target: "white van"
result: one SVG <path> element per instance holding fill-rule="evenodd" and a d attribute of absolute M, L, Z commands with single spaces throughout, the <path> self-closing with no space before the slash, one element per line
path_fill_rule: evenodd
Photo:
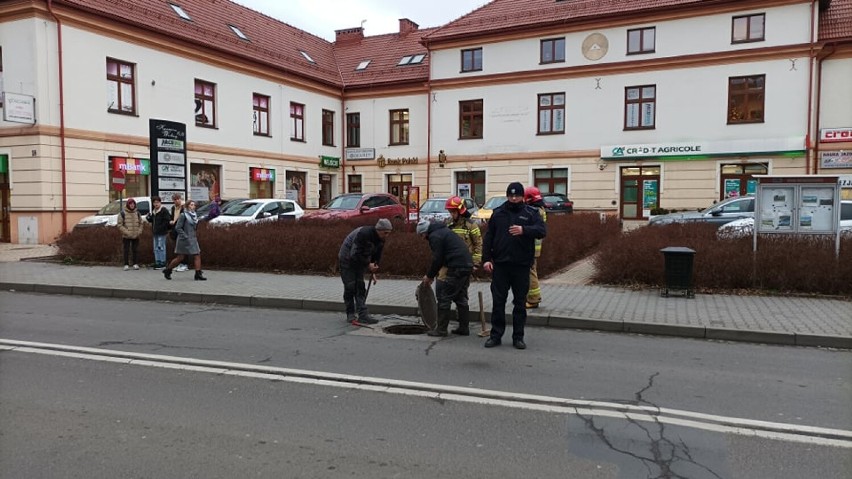
<path fill-rule="evenodd" d="M 125 198 L 119 205 L 119 200 L 112 201 L 99 210 L 95 215 L 85 217 L 78 222 L 73 229 L 81 228 L 110 226 L 116 226 L 118 221 L 120 212 L 129 198 Z M 149 197 L 133 197 L 137 205 L 137 209 L 144 218 L 151 210 L 151 201 Z"/>

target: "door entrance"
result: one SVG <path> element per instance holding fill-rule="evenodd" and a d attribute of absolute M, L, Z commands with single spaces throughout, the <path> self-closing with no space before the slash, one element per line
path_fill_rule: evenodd
<path fill-rule="evenodd" d="M 320 206 L 324 206 L 330 202 L 333 196 L 332 191 L 332 186 L 334 182 L 332 174 L 319 173 L 319 184 L 320 188 L 319 193 L 319 202 Z"/>
<path fill-rule="evenodd" d="M 622 219 L 644 219 L 650 215 L 650 210 L 659 206 L 660 166 L 644 166 L 640 167 L 621 167 L 620 192 L 620 214 Z"/>
<path fill-rule="evenodd" d="M 762 163 L 751 163 L 749 164 L 723 164 L 721 167 L 720 199 L 750 195 L 756 194 L 757 180 L 753 175 L 764 175 L 768 174 L 768 164 Z"/>
<path fill-rule="evenodd" d="M 8 155 L 0 155 L 0 242 L 8 243 L 11 242 L 10 223 L 10 193 L 9 170 L 9 160 Z"/>
<path fill-rule="evenodd" d="M 408 188 L 412 185 L 413 175 L 411 174 L 387 174 L 388 188 L 388 192 L 398 198 L 401 204 L 405 205 L 406 198 L 405 198 L 408 192 Z"/>

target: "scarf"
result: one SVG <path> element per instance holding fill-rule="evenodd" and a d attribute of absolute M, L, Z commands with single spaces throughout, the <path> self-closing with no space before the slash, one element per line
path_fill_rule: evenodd
<path fill-rule="evenodd" d="M 185 209 L 184 213 L 188 222 L 194 227 L 196 226 L 198 221 L 196 212 Z"/>

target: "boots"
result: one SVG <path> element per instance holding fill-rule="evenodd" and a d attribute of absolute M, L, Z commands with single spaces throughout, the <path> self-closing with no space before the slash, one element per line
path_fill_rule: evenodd
<path fill-rule="evenodd" d="M 196 270 L 195 273 L 194 279 L 197 281 L 205 281 L 208 279 L 204 277 L 202 273 L 203 273 L 202 270 Z"/>
<path fill-rule="evenodd" d="M 454 334 L 463 336 L 467 336 L 470 334 L 469 327 L 469 306 L 457 306 L 458 312 L 458 319 L 459 327 L 450 331 Z"/>
<path fill-rule="evenodd" d="M 438 314 L 437 323 L 435 330 L 429 331 L 427 333 L 428 336 L 439 337 L 444 337 L 449 335 L 447 330 L 449 323 L 451 312 L 450 310 L 438 310 Z"/>
<path fill-rule="evenodd" d="M 172 270 L 172 269 L 167 267 L 163 269 L 162 272 L 164 276 L 167 280 L 171 280 Z"/>

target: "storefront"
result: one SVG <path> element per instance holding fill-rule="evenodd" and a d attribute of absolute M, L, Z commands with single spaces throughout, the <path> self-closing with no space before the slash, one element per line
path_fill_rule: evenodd
<path fill-rule="evenodd" d="M 286 183 L 285 196 L 286 198 L 297 202 L 302 208 L 306 208 L 306 173 L 294 171 L 286 171 Z"/>
<path fill-rule="evenodd" d="M 340 157 L 321 156 L 319 166 L 320 166 L 319 177 L 319 203 L 321 206 L 327 204 L 335 195 L 335 186 L 337 183 L 337 176 L 335 173 L 340 170 L 341 165 L 341 161 Z"/>
<path fill-rule="evenodd" d="M 133 197 L 144 197 L 150 195 L 150 187 L 149 183 L 150 171 L 150 161 L 147 159 L 142 159 L 113 156 L 108 157 L 108 166 L 111 172 L 123 171 L 125 176 L 124 192 L 120 195 L 126 198 Z M 109 194 L 110 200 L 114 200 L 119 199 L 119 192 L 110 189 Z"/>
<path fill-rule="evenodd" d="M 256 168 L 249 168 L 249 198 L 255 199 L 262 198 L 274 198 L 275 186 L 275 179 L 276 175 L 274 169 Z"/>
<path fill-rule="evenodd" d="M 461 171 L 455 173 L 456 189 L 456 194 L 461 197 L 473 199 L 478 206 L 482 206 L 486 200 L 486 191 L 485 187 L 486 181 L 486 176 L 485 171 Z"/>

